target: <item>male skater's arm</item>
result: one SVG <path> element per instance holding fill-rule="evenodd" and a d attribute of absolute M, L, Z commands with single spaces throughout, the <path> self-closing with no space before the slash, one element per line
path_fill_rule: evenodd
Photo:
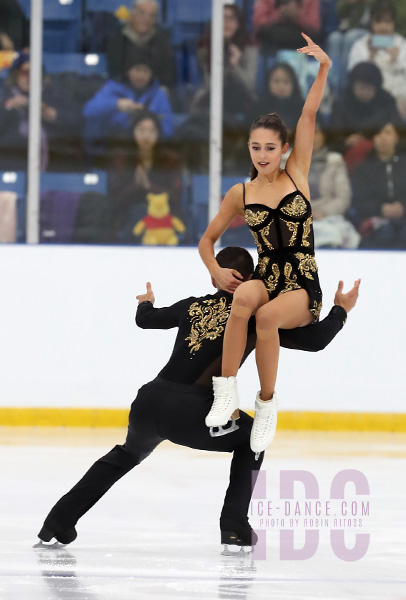
<path fill-rule="evenodd" d="M 340 281 L 334 300 L 334 305 L 328 316 L 318 323 L 306 326 L 288 330 L 284 329 L 279 329 L 280 345 L 287 348 L 315 352 L 322 350 L 331 342 L 344 325 L 347 317 L 347 313 L 355 306 L 358 297 L 360 280 L 357 280 L 351 290 L 345 294 L 343 292 L 343 282 Z"/>
<path fill-rule="evenodd" d="M 154 308 L 155 299 L 151 285 L 148 281 L 147 286 L 147 293 L 136 296 L 139 302 L 135 319 L 137 326 L 144 329 L 170 329 L 178 326 L 180 318 L 184 315 L 186 309 L 191 303 L 193 297 L 184 299 L 168 307 L 159 308 Z"/>

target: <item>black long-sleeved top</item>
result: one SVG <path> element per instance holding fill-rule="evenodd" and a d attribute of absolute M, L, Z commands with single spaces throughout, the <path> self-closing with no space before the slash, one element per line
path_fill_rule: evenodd
<path fill-rule="evenodd" d="M 221 361 L 225 326 L 231 310 L 232 297 L 230 293 L 221 290 L 216 293 L 201 297 L 190 297 L 164 308 L 154 308 L 151 302 L 143 302 L 137 306 L 136 324 L 143 329 L 170 329 L 178 326 L 178 332 L 170 359 L 163 369 L 159 372 L 160 377 L 173 382 L 203 386 L 211 386 L 212 378 L 221 374 Z M 346 312 L 342 307 L 334 306 L 327 317 L 318 323 L 294 329 L 279 330 L 281 347 L 314 352 L 324 349 L 342 328 L 346 319 Z M 249 320 L 247 344 L 241 365 L 255 347 L 256 340 L 255 321 L 254 317 Z"/>

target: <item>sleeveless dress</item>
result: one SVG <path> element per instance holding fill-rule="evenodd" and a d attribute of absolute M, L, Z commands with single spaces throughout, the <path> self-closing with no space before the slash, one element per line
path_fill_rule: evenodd
<path fill-rule="evenodd" d="M 314 317 L 314 322 L 318 321 L 322 305 L 322 293 L 319 282 L 317 265 L 314 255 L 314 239 L 312 223 L 312 216 L 310 203 L 298 189 L 290 175 L 285 171 L 297 190 L 288 194 L 281 200 L 276 208 L 271 208 L 266 205 L 258 203 L 245 204 L 245 183 L 243 187 L 244 216 L 253 236 L 258 252 L 258 262 L 252 279 L 262 280 L 268 292 L 270 301 L 281 294 L 294 290 L 303 288 L 307 291 L 309 298 L 309 309 Z"/>

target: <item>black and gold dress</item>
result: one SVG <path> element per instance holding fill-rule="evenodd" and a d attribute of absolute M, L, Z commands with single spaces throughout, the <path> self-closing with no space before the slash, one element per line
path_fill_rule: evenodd
<path fill-rule="evenodd" d="M 307 291 L 309 298 L 309 309 L 314 316 L 314 322 L 318 321 L 322 305 L 322 294 L 319 282 L 317 265 L 314 254 L 314 239 L 312 223 L 312 216 L 310 203 L 298 189 L 289 174 L 285 171 L 295 186 L 296 191 L 289 193 L 281 200 L 276 208 L 271 208 L 266 205 L 258 203 L 245 204 L 245 184 L 243 188 L 244 216 L 254 238 L 258 253 L 258 262 L 253 278 L 262 280 L 268 292 L 270 300 L 283 293 L 302 288 Z"/>

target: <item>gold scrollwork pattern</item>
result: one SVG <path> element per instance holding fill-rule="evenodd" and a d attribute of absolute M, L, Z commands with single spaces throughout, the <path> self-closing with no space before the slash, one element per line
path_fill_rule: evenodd
<path fill-rule="evenodd" d="M 293 268 L 291 263 L 287 262 L 284 267 L 285 284 L 285 288 L 280 292 L 283 293 L 297 289 L 300 289 L 301 287 L 297 282 L 297 275 L 293 273 Z"/>
<path fill-rule="evenodd" d="M 310 272 L 317 272 L 317 264 L 314 256 L 309 254 L 295 253 L 295 257 L 300 261 L 298 266 L 299 272 L 307 278 L 312 280 L 314 279 Z"/>
<path fill-rule="evenodd" d="M 311 230 L 312 220 L 312 216 L 311 216 L 304 222 L 303 227 L 302 246 L 306 247 L 310 246 L 310 242 L 308 240 L 309 235 Z"/>
<path fill-rule="evenodd" d="M 258 266 L 259 274 L 263 277 L 265 276 L 266 272 L 267 265 L 269 264 L 270 258 L 268 257 L 260 257 L 258 261 Z"/>
<path fill-rule="evenodd" d="M 231 304 L 227 304 L 226 298 L 222 297 L 219 299 L 212 299 L 203 301 L 203 306 L 197 302 L 193 303 L 188 309 L 191 325 L 190 335 L 184 339 L 189 342 L 190 353 L 197 352 L 202 346 L 203 340 L 208 340 L 212 341 L 217 339 L 223 332 L 231 309 Z"/>
<path fill-rule="evenodd" d="M 307 210 L 307 206 L 303 198 L 299 193 L 294 198 L 292 202 L 281 208 L 281 212 L 289 216 L 299 217 L 305 215 Z"/>
<path fill-rule="evenodd" d="M 274 273 L 264 280 L 264 282 L 269 292 L 273 292 L 276 289 L 280 275 L 280 271 L 277 263 L 273 263 L 272 266 L 272 273 Z"/>
<path fill-rule="evenodd" d="M 319 320 L 320 314 L 322 307 L 322 301 L 318 302 L 315 300 L 313 300 L 313 306 L 314 307 L 310 308 L 310 312 L 314 315 L 315 319 L 315 320 Z"/>
<path fill-rule="evenodd" d="M 297 238 L 298 229 L 299 225 L 299 222 L 286 221 L 286 220 L 281 218 L 281 221 L 285 223 L 287 227 L 292 234 L 292 235 L 289 241 L 289 246 L 293 246 L 294 245 Z"/>
<path fill-rule="evenodd" d="M 274 218 L 267 226 L 260 230 L 260 233 L 263 241 L 268 248 L 268 249 L 273 250 L 274 248 L 272 244 L 269 240 L 268 237 L 270 233 L 270 228 L 273 222 L 274 222 Z"/>
<path fill-rule="evenodd" d="M 246 209 L 245 212 L 245 219 L 249 226 L 255 226 L 259 225 L 264 222 L 268 215 L 268 211 L 262 211 L 254 212 L 250 209 Z"/>
<path fill-rule="evenodd" d="M 257 250 L 260 255 L 263 251 L 263 249 L 260 241 L 259 240 L 257 232 L 250 230 L 253 236 L 257 249 Z"/>

